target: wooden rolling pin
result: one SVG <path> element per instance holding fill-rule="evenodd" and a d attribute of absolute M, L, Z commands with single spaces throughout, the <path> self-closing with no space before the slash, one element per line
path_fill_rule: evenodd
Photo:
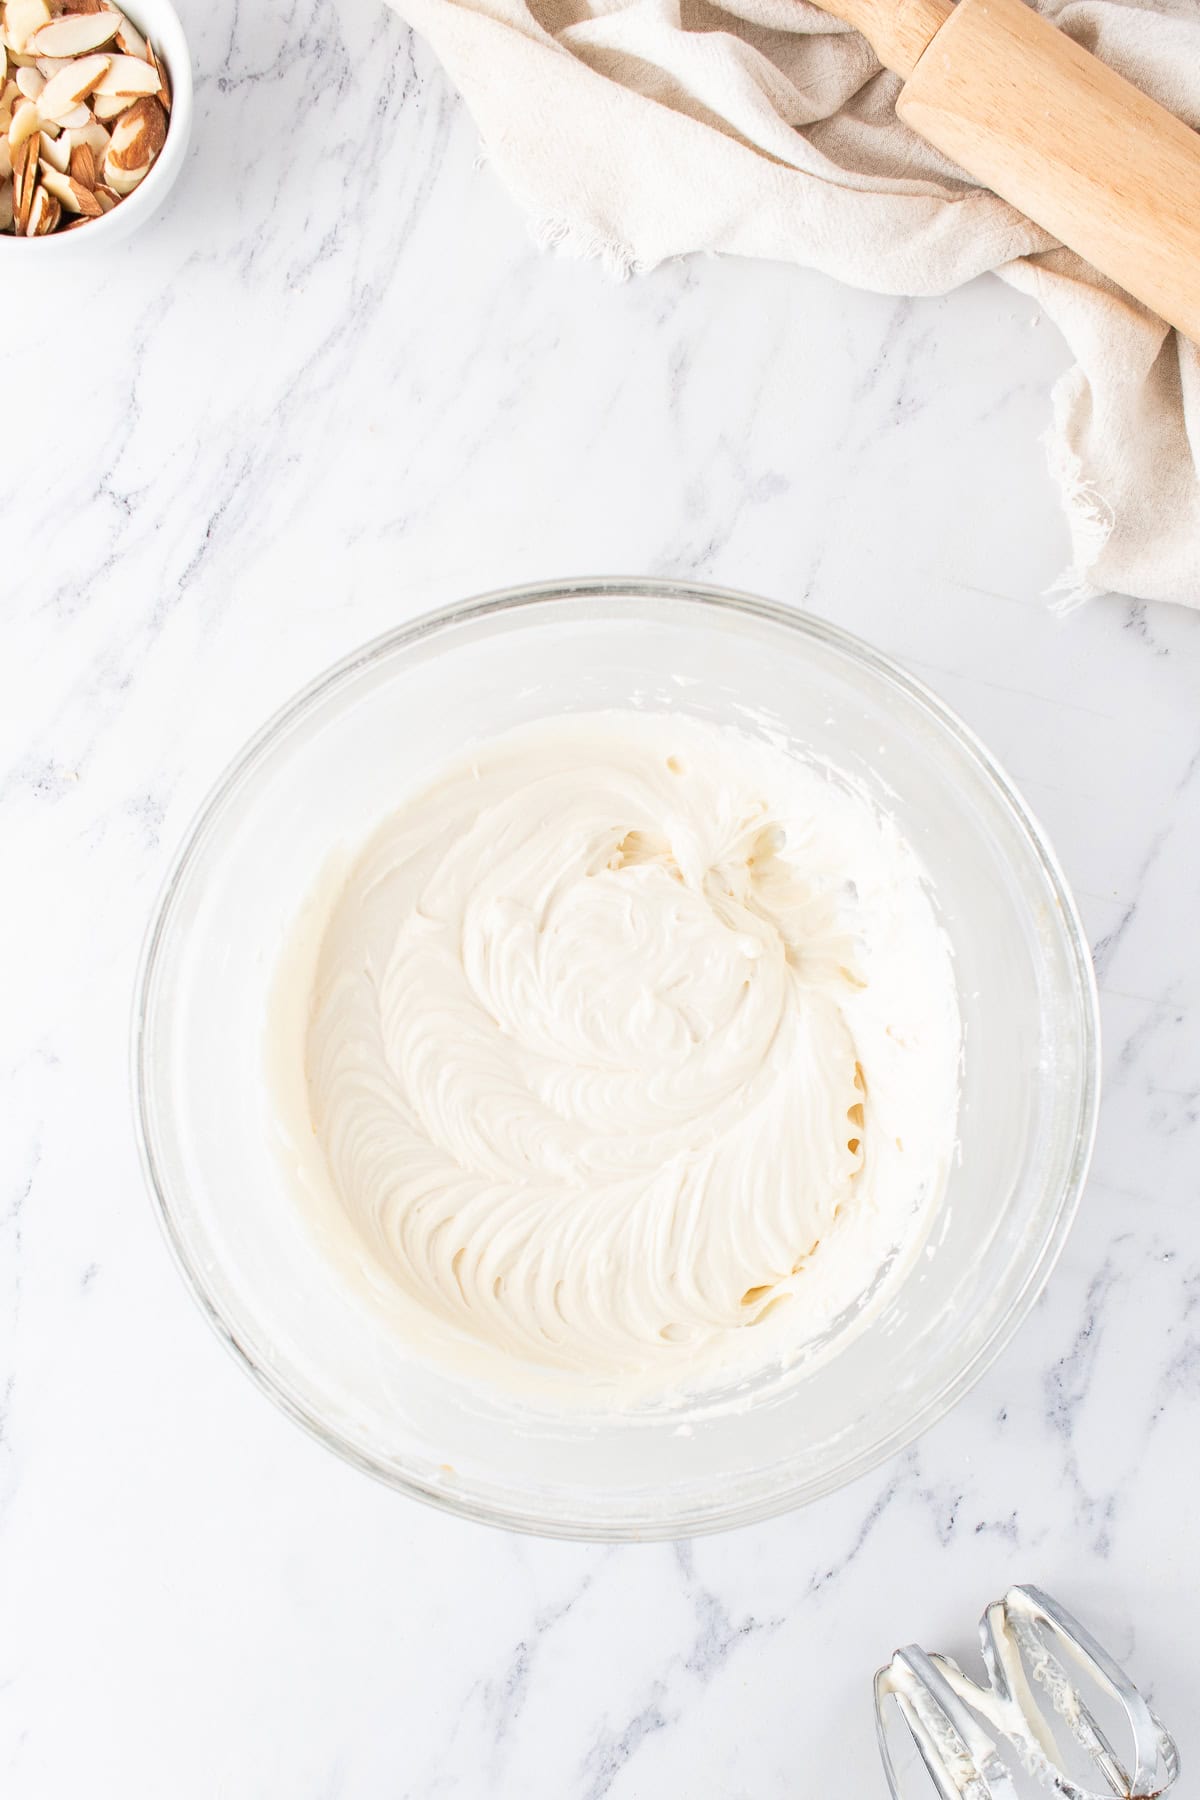
<path fill-rule="evenodd" d="M 886 67 L 906 78 L 896 112 L 915 132 L 1200 345 L 1200 135 L 1030 9 L 1020 0 L 818 0 L 824 9 L 862 32 Z"/>

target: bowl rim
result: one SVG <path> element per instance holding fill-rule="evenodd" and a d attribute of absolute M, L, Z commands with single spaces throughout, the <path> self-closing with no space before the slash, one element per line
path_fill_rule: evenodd
<path fill-rule="evenodd" d="M 1052 1274 L 1078 1211 L 1095 1141 L 1100 1101 L 1100 1024 L 1098 991 L 1090 950 L 1076 902 L 1044 830 L 1003 767 L 973 731 L 928 686 L 868 642 L 811 612 L 728 588 L 681 579 L 606 576 L 572 578 L 496 590 L 431 611 L 370 639 L 310 681 L 274 712 L 225 767 L 192 816 L 154 902 L 136 973 L 130 1050 L 134 1126 L 141 1166 L 164 1238 L 189 1292 L 221 1342 L 258 1388 L 311 1437 L 347 1462 L 391 1488 L 452 1515 L 525 1534 L 571 1541 L 659 1541 L 711 1534 L 764 1521 L 825 1497 L 898 1455 L 953 1408 L 995 1362 L 1024 1322 Z M 261 1364 L 239 1341 L 236 1319 L 227 1317 L 184 1245 L 172 1214 L 170 1186 L 157 1157 L 147 1058 L 159 959 L 180 889 L 230 802 L 281 737 L 368 665 L 458 626 L 560 600 L 674 603 L 753 618 L 815 640 L 892 683 L 953 738 L 981 770 L 1025 837 L 1057 904 L 1058 923 L 1072 962 L 1081 1031 L 1077 1116 L 1069 1166 L 1056 1209 L 1019 1290 L 972 1355 L 906 1419 L 815 1478 L 795 1480 L 768 1494 L 715 1507 L 695 1505 L 667 1516 L 636 1519 L 549 1518 L 443 1487 L 374 1459 L 327 1426 L 278 1372 Z"/>
<path fill-rule="evenodd" d="M 170 118 L 162 150 L 139 185 L 113 209 L 78 232 L 56 232 L 43 237 L 28 238 L 7 232 L 0 233 L 0 255 L 14 255 L 17 245 L 36 246 L 40 260 L 48 254 L 77 256 L 90 245 L 98 250 L 119 241 L 143 225 L 166 198 L 179 175 L 190 144 L 194 98 L 190 52 L 187 36 L 173 0 L 137 0 L 129 9 L 130 18 L 142 35 L 152 39 L 166 66 L 171 88 Z M 156 16 L 156 22 L 144 31 L 141 20 L 143 6 Z"/>

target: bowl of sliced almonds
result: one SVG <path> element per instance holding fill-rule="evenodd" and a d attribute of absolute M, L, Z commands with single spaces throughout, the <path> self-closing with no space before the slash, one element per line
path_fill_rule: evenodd
<path fill-rule="evenodd" d="M 0 256 L 8 240 L 40 245 L 39 252 L 115 241 L 150 216 L 167 194 L 182 165 L 190 132 L 192 105 L 190 64 L 183 29 L 169 0 L 138 0 L 133 17 L 108 0 L 0 0 Z"/>

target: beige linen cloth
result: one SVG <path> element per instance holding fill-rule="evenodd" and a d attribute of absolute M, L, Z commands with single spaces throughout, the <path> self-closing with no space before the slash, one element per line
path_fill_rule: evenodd
<path fill-rule="evenodd" d="M 893 109 L 899 80 L 881 69 L 864 39 L 800 0 L 431 0 L 391 0 L 397 11 L 428 39 L 466 101 L 496 172 L 533 218 L 539 237 L 630 272 L 700 249 L 790 261 L 885 294 L 936 296 L 989 269 L 1038 301 L 1067 339 L 1076 364 L 1054 389 L 1047 453 L 1069 520 L 1074 564 L 1055 586 L 1064 604 L 1110 591 L 1200 605 L 1200 354 L 1002 201 L 978 187 L 899 122 Z M 1200 0 L 1044 0 L 1044 9 L 1060 26 L 1198 129 L 1200 125 Z"/>

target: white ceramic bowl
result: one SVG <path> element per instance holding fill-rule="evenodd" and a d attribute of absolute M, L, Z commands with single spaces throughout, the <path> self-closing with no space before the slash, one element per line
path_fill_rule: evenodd
<path fill-rule="evenodd" d="M 0 258 L 10 258 L 8 266 L 15 270 L 18 258 L 40 267 L 46 258 L 81 257 L 114 245 L 147 221 L 161 206 L 181 172 L 190 142 L 194 105 L 190 59 L 184 30 L 171 0 L 137 0 L 122 9 L 163 58 L 171 84 L 172 105 L 165 145 L 142 182 L 109 213 L 76 230 L 35 238 L 17 237 L 8 232 L 0 233 Z"/>
<path fill-rule="evenodd" d="M 185 842 L 148 939 L 137 1012 L 135 1063 L 144 1160 L 170 1240 L 195 1294 L 222 1337 L 275 1400 L 331 1448 L 398 1487 L 468 1516 L 542 1533 L 603 1538 L 666 1537 L 744 1523 L 826 1493 L 900 1449 L 965 1393 L 1029 1311 L 1057 1256 L 1080 1195 L 1094 1132 L 1098 1089 L 1096 1001 L 1088 951 L 1063 877 L 1037 825 L 989 754 L 935 697 L 870 647 L 809 616 L 734 594 L 651 582 L 593 581 L 496 596 L 417 621 L 348 658 L 287 707 L 250 745 L 220 783 Z M 556 1417 L 479 1390 L 423 1364 L 344 1287 L 317 1249 L 274 1144 L 274 1114 L 264 1074 L 264 1020 L 278 956 L 298 904 L 335 845 L 356 846 L 405 791 L 469 742 L 544 715 L 627 704 L 724 723 L 764 718 L 868 786 L 922 855 L 953 950 L 965 1040 L 959 1156 L 923 1255 L 870 1322 L 829 1359 L 754 1383 L 737 1404 L 694 1417 L 679 1407 L 594 1419 Z"/>

